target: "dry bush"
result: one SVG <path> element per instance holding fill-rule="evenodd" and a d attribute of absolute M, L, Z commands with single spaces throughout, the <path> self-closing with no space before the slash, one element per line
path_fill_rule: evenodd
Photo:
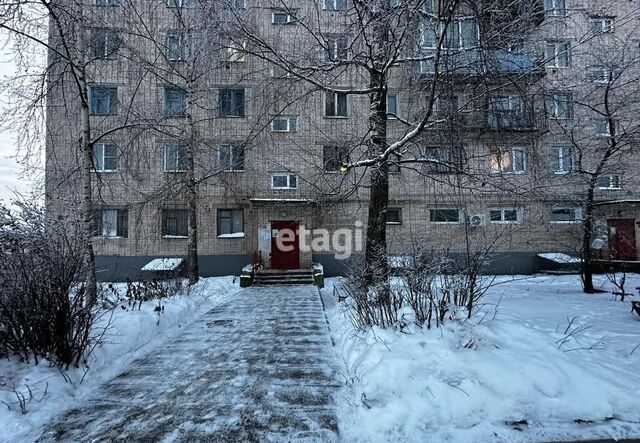
<path fill-rule="evenodd" d="M 84 242 L 86 229 L 78 219 L 49 219 L 43 209 L 31 204 L 17 203 L 19 209 L 12 211 L 0 206 L 0 354 L 8 356 L 18 356 L 22 361 L 38 363 L 40 359 L 45 359 L 62 368 L 78 365 L 99 339 L 92 327 L 98 319 L 97 309 L 87 302 L 84 286 L 78 283 L 84 274 Z"/>

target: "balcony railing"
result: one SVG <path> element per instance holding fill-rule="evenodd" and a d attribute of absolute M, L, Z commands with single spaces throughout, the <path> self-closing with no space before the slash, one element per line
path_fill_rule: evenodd
<path fill-rule="evenodd" d="M 465 76 L 465 77 L 519 75 L 544 75 L 544 71 L 532 55 L 525 53 L 516 53 L 503 50 L 487 50 L 470 49 L 466 50 L 447 51 L 442 53 L 439 68 L 439 74 L 443 76 Z M 423 75 L 434 75 L 434 59 L 426 59 L 421 62 L 420 70 Z M 434 56 L 433 50 L 428 49 L 423 52 L 424 58 Z"/>

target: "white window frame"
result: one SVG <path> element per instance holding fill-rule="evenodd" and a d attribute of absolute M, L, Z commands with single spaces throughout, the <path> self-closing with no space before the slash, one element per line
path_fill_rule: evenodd
<path fill-rule="evenodd" d="M 621 182 L 621 175 L 617 174 L 608 174 L 598 178 L 600 179 L 608 179 L 608 186 L 602 186 L 599 179 L 598 186 L 598 190 L 618 190 L 622 189 Z"/>
<path fill-rule="evenodd" d="M 245 41 L 240 42 L 231 41 L 226 49 L 226 61 L 230 63 L 245 63 L 246 59 L 247 52 L 246 51 L 247 42 Z"/>
<path fill-rule="evenodd" d="M 280 79 L 291 78 L 292 76 L 291 72 L 281 67 L 276 65 L 271 65 L 269 73 L 271 78 L 278 79 Z M 282 75 L 277 75 L 276 69 L 282 69 L 283 71 Z"/>
<path fill-rule="evenodd" d="M 493 208 L 489 208 L 489 222 L 492 224 L 518 224 L 522 223 L 522 208 L 514 207 L 495 207 Z M 515 211 L 516 215 L 516 220 L 505 220 L 505 211 Z M 491 212 L 495 212 L 500 210 L 500 215 L 501 221 L 493 221 L 491 217 Z"/>
<path fill-rule="evenodd" d="M 323 3 L 323 8 L 321 8 L 325 11 L 343 11 L 348 9 L 348 7 L 347 0 L 321 0 Z M 338 8 L 338 2 L 343 2 L 344 4 L 344 8 Z"/>
<path fill-rule="evenodd" d="M 474 49 L 477 45 L 480 39 L 480 28 L 476 20 L 471 17 L 457 17 L 447 25 L 447 31 L 454 25 L 457 36 L 457 43 L 453 46 L 448 46 L 448 40 L 445 35 L 442 48 L 444 51 L 451 50 L 453 51 Z M 440 29 L 436 29 L 432 19 L 430 18 L 421 22 L 421 30 L 422 32 L 420 37 L 421 41 L 421 48 L 428 50 L 435 50 L 445 25 L 441 23 L 438 25 Z M 476 44 L 472 46 L 471 45 L 467 45 L 463 35 L 461 23 L 466 22 L 467 21 L 472 21 L 475 28 L 475 38 Z M 434 31 L 433 39 L 429 39 L 435 44 L 427 44 L 424 33 Z"/>
<path fill-rule="evenodd" d="M 97 143 L 93 145 L 92 160 L 92 171 L 97 172 L 117 172 L 118 155 L 116 146 L 112 144 L 108 143 Z M 112 147 L 115 151 L 116 169 L 105 169 L 105 158 L 114 156 L 105 156 L 106 147 Z M 93 159 L 96 155 L 97 148 L 100 154 L 99 157 L 101 161 L 102 167 L 98 169 Z"/>
<path fill-rule="evenodd" d="M 429 208 L 429 223 L 433 224 L 446 225 L 458 225 L 463 223 L 465 218 L 464 215 L 464 210 L 460 208 L 444 207 L 442 208 Z M 431 211 L 445 211 L 447 210 L 456 210 L 458 213 L 458 221 L 431 221 Z"/>
<path fill-rule="evenodd" d="M 180 150 L 185 148 L 181 147 L 179 143 L 165 143 L 163 150 L 164 172 L 169 173 L 179 173 L 186 172 L 185 165 L 179 165 L 180 161 Z M 176 155 L 175 161 L 176 165 L 176 169 L 168 169 L 168 150 L 172 147 L 177 147 L 176 151 L 175 155 Z M 183 161 L 184 164 L 184 158 Z"/>
<path fill-rule="evenodd" d="M 560 92 L 555 92 L 552 94 L 551 107 L 550 114 L 551 118 L 558 120 L 570 120 L 572 117 L 572 97 L 570 93 Z M 559 104 L 560 100 L 558 99 L 561 97 L 566 99 L 565 104 L 566 102 L 565 116 L 560 117 L 559 112 L 560 108 Z"/>
<path fill-rule="evenodd" d="M 283 25 L 288 25 L 297 23 L 297 18 L 288 11 L 282 10 L 275 10 L 273 11 L 272 12 L 272 18 L 271 23 L 278 26 Z M 275 19 L 276 15 L 282 15 L 286 16 L 286 21 L 281 23 L 282 22 L 276 22 Z"/>
<path fill-rule="evenodd" d="M 296 174 L 288 173 L 275 173 L 271 175 L 271 188 L 275 190 L 293 190 L 298 188 L 297 181 L 298 183 L 298 178 Z M 275 181 L 275 177 L 283 177 L 287 177 L 287 185 L 283 187 L 279 186 L 275 186 L 274 179 Z M 292 186 L 291 184 L 293 176 L 296 185 Z"/>
<path fill-rule="evenodd" d="M 245 218 L 244 209 L 240 208 L 217 208 L 216 213 L 216 238 L 244 238 L 244 235 L 239 235 L 245 233 Z M 221 211 L 230 211 L 231 231 L 234 232 L 224 233 L 220 233 L 221 229 L 220 228 L 220 218 Z M 242 227 L 242 231 L 235 231 L 234 226 L 234 214 L 241 213 Z"/>
<path fill-rule="evenodd" d="M 284 116 L 280 115 L 282 116 L 277 116 L 273 117 L 270 125 L 271 129 L 271 132 L 280 133 L 290 133 L 297 132 L 298 128 L 297 116 Z M 286 129 L 282 130 L 283 129 L 275 129 L 275 124 L 276 120 L 281 121 L 286 121 Z"/>
<path fill-rule="evenodd" d="M 166 3 L 168 8 L 189 8 L 193 7 L 194 3 L 194 0 L 167 0 Z"/>
<path fill-rule="evenodd" d="M 606 66 L 593 66 L 589 68 L 589 73 L 591 80 L 595 83 L 604 84 L 608 83 L 612 73 L 612 69 Z M 596 75 L 596 73 L 600 74 L 602 75 Z"/>
<path fill-rule="evenodd" d="M 118 229 L 118 209 L 111 208 L 107 209 L 101 209 L 101 231 L 99 234 L 100 237 L 111 238 L 115 238 L 120 237 L 117 235 Z M 113 214 L 113 223 L 112 225 L 105 223 L 105 213 Z M 106 228 L 111 228 L 109 230 Z"/>
<path fill-rule="evenodd" d="M 582 220 L 582 208 L 574 206 L 553 206 L 549 210 L 550 223 L 555 224 L 563 224 L 580 223 Z M 568 210 L 574 210 L 574 220 L 553 220 L 551 215 L 554 210 Z"/>
<path fill-rule="evenodd" d="M 561 40 L 558 41 L 552 40 L 545 42 L 545 58 L 547 58 L 545 66 L 548 68 L 552 68 L 556 69 L 561 68 L 567 68 L 571 67 L 571 45 L 569 41 Z M 560 56 L 563 52 L 566 52 L 567 65 L 559 65 Z M 547 49 L 550 45 L 554 45 L 554 55 L 551 60 L 547 55 Z M 564 47 L 567 50 L 563 50 Z"/>
<path fill-rule="evenodd" d="M 573 149 L 569 146 L 554 146 L 550 149 L 552 149 L 553 160 L 557 160 L 552 166 L 554 174 L 566 174 L 570 173 L 573 169 Z M 565 169 L 565 161 L 563 160 L 569 157 L 569 169 Z M 566 152 L 568 149 L 568 155 Z"/>
<path fill-rule="evenodd" d="M 491 172 L 495 174 L 525 174 L 527 171 L 527 150 L 522 147 L 502 147 L 491 150 Z M 510 159 L 511 170 L 507 171 L 503 171 L 501 164 L 498 164 L 500 170 L 494 170 L 493 165 L 494 157 L 493 159 L 494 152 L 499 152 L 500 158 L 497 160 L 501 160 L 503 155 L 507 152 L 509 153 Z M 522 170 L 513 170 L 513 166 L 515 163 L 515 151 L 522 152 Z"/>
<path fill-rule="evenodd" d="M 590 17 L 590 28 L 593 33 L 597 35 L 601 34 L 610 33 L 614 32 L 614 25 L 615 17 L 609 16 L 605 16 L 601 17 Z"/>
<path fill-rule="evenodd" d="M 545 0 L 544 4 L 545 8 L 545 14 L 549 16 L 556 17 L 563 17 L 567 15 L 566 0 Z"/>

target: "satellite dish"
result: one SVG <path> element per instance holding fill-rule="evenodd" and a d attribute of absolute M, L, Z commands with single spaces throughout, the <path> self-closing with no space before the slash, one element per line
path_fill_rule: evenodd
<path fill-rule="evenodd" d="M 596 250 L 602 249 L 602 248 L 604 245 L 604 241 L 603 239 L 599 237 L 600 238 L 596 238 L 592 241 L 591 246 L 592 249 L 598 249 Z"/>

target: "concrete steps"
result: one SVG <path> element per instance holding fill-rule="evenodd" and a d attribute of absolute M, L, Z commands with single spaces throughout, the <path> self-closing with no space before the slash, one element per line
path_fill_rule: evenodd
<path fill-rule="evenodd" d="M 255 273 L 254 281 L 254 285 L 297 285 L 314 284 L 313 271 L 310 269 L 297 269 L 295 270 L 260 270 Z"/>

